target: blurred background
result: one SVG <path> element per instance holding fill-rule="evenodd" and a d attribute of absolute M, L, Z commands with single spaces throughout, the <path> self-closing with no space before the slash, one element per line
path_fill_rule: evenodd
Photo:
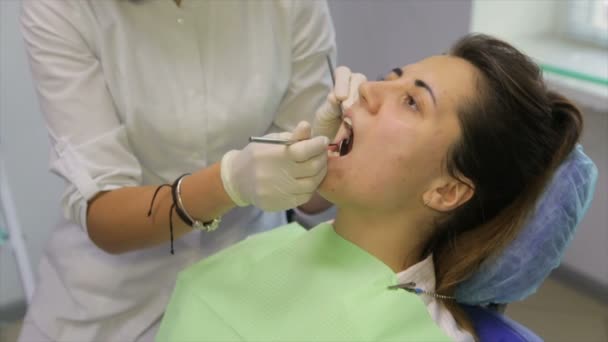
<path fill-rule="evenodd" d="M 581 144 L 600 170 L 594 200 L 560 267 L 556 269 L 537 293 L 524 301 L 509 305 L 505 314 L 529 328 L 547 341 L 608 341 L 608 0 L 329 0 L 337 36 L 338 62 L 373 79 L 395 67 L 410 63 L 429 55 L 443 53 L 459 37 L 471 31 L 493 34 L 510 42 L 535 59 L 541 66 L 550 85 L 575 101 L 585 112 L 585 131 Z M 46 241 L 60 213 L 58 206 L 62 185 L 61 180 L 48 172 L 48 141 L 30 75 L 18 24 L 20 0 L 0 0 L 0 338 L 8 342 L 15 341 L 26 308 L 27 294 L 35 285 L 34 274 Z"/>

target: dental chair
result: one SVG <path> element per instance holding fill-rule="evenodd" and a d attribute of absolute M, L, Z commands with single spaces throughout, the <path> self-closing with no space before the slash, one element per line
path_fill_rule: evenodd
<path fill-rule="evenodd" d="M 481 341 L 503 342 L 530 342 L 543 341 L 540 337 L 524 326 L 503 315 L 506 304 L 524 299 L 535 292 L 552 270 L 559 265 L 566 249 L 573 237 L 577 227 L 585 214 L 592 200 L 598 173 L 596 166 L 583 152 L 582 146 L 578 145 L 557 170 L 540 200 L 535 211 L 517 237 L 499 256 L 485 261 L 477 272 L 457 288 L 455 295 L 456 299 L 469 316 Z"/>
<path fill-rule="evenodd" d="M 473 306 L 461 305 L 473 323 L 476 332 L 481 342 L 543 342 L 541 338 L 529 329 L 521 324 L 509 318 L 502 313 L 492 308 L 486 308 L 479 306 Z"/>

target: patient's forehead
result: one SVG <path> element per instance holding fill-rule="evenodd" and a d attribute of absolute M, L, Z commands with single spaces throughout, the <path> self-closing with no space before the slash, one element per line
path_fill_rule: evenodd
<path fill-rule="evenodd" d="M 400 79 L 421 79 L 430 86 L 437 95 L 438 103 L 442 101 L 444 105 L 459 103 L 464 98 L 470 98 L 475 96 L 476 83 L 479 76 L 479 71 L 469 62 L 459 57 L 444 55 L 439 55 L 426 58 L 415 63 L 396 68 L 389 72 L 385 78 L 388 81 Z"/>

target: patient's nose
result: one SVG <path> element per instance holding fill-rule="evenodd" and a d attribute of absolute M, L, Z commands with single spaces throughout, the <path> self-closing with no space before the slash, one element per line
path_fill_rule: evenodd
<path fill-rule="evenodd" d="M 378 84 L 381 82 L 371 82 L 363 82 L 359 87 L 360 104 L 372 114 L 376 114 L 380 108 L 381 98 L 381 93 L 379 93 Z"/>

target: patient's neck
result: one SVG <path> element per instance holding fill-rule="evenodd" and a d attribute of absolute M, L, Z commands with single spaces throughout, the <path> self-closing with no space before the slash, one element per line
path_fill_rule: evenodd
<path fill-rule="evenodd" d="M 338 210 L 334 225 L 335 230 L 339 235 L 363 249 L 383 262 L 397 273 L 404 270 L 422 260 L 424 247 L 430 236 L 430 229 L 420 219 L 416 219 L 414 214 L 407 214 L 391 215 L 386 213 L 366 212 L 359 210 L 342 208 Z"/>

